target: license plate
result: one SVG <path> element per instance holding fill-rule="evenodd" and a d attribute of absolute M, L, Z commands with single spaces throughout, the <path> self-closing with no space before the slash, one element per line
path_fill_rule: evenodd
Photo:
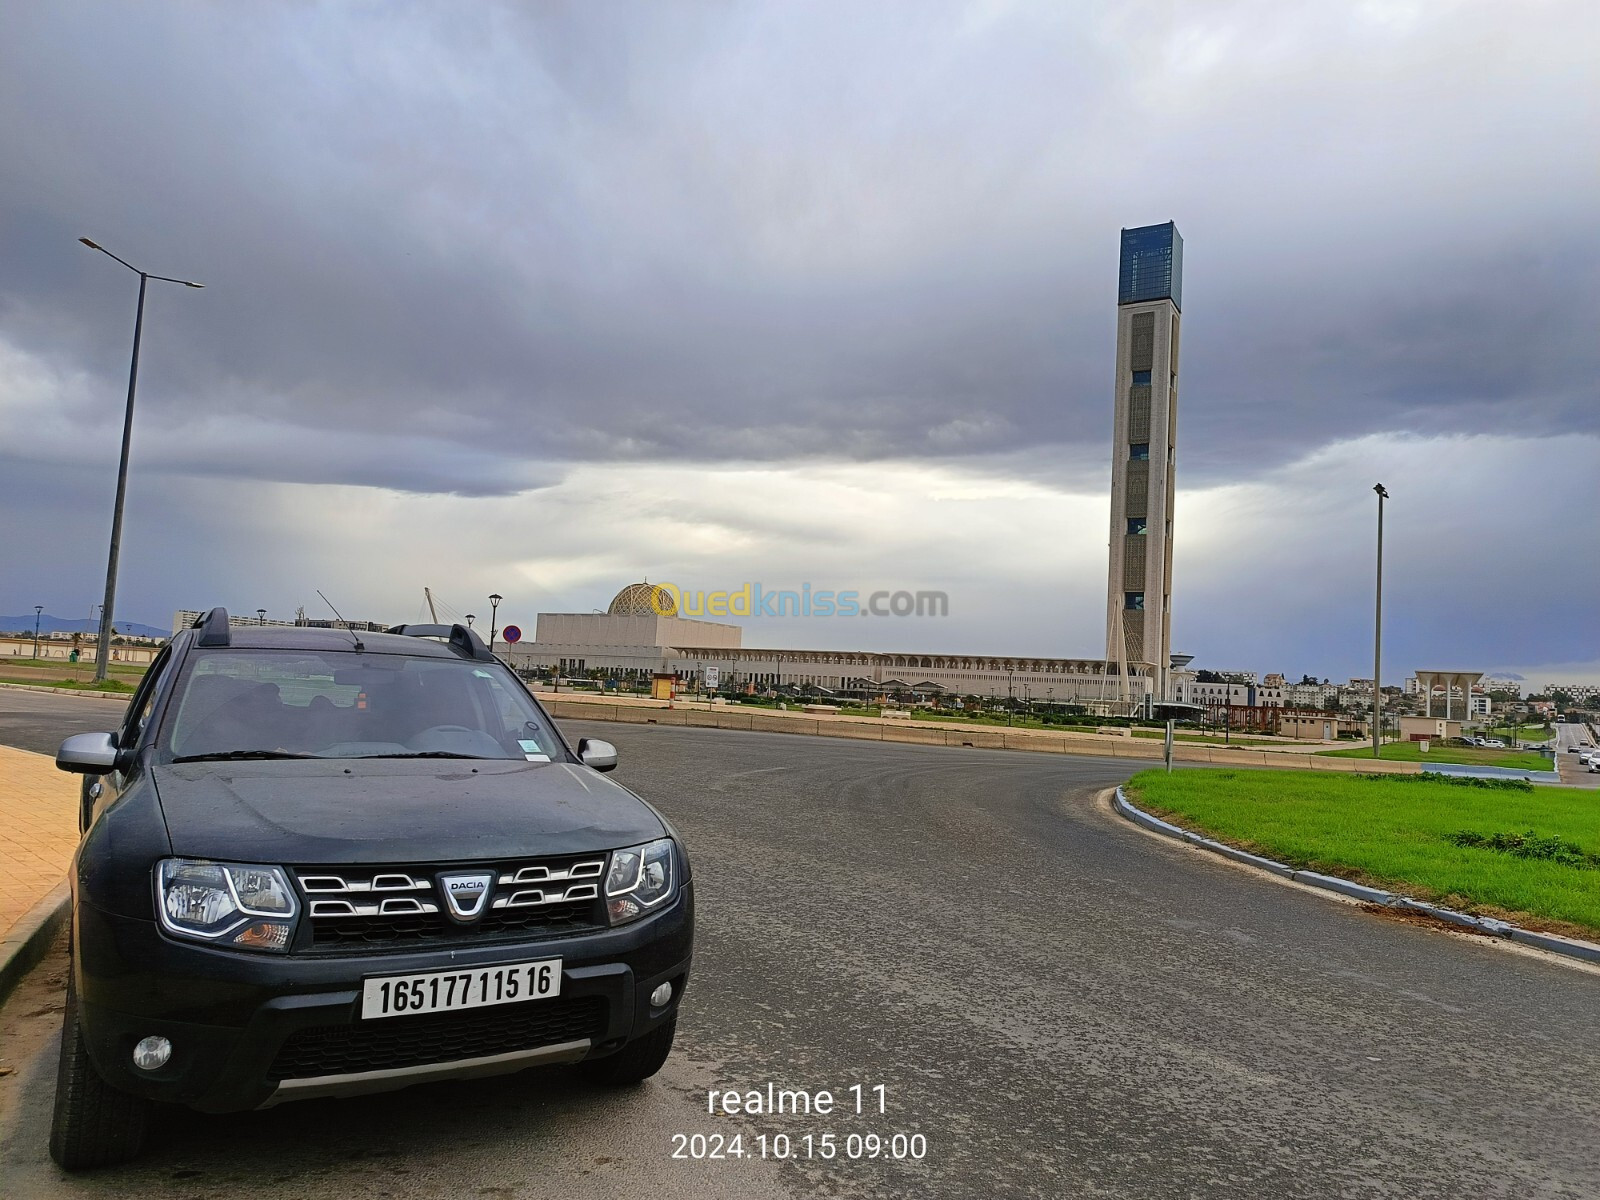
<path fill-rule="evenodd" d="M 547 960 L 419 974 L 375 978 L 364 980 L 361 1015 L 363 1019 L 466 1009 L 557 997 L 561 991 L 562 959 Z"/>

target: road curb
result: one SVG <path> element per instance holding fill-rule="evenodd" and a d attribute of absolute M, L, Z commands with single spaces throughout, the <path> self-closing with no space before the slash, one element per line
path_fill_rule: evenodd
<path fill-rule="evenodd" d="M 1113 807 L 1123 817 L 1156 834 L 1184 842 L 1305 885 L 1382 906 L 1421 913 L 1490 936 L 1499 937 L 1600 966 L 1600 944 L 1524 929 L 1494 918 L 1477 917 L 1408 897 L 1315 872 L 1299 869 L 1233 848 L 1183 829 L 1142 811 L 1126 799 L 1122 786 L 1114 789 Z"/>
<path fill-rule="evenodd" d="M 105 700 L 116 700 L 125 704 L 132 698 L 133 692 L 121 693 L 80 689 L 0 682 L 0 689 L 25 691 L 38 693 L 84 697 Z"/>
<path fill-rule="evenodd" d="M 66 925 L 70 909 L 70 887 L 65 879 L 10 928 L 0 946 L 0 1004 L 4 1001 L 19 982 L 46 954 L 60 929 Z"/>

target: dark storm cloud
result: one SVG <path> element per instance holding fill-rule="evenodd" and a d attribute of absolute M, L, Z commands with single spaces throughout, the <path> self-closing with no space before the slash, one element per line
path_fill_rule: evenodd
<path fill-rule="evenodd" d="M 204 279 L 208 291 L 152 293 L 142 396 L 151 420 L 170 430 L 198 417 L 271 437 L 172 441 L 159 461 L 169 469 L 482 495 L 535 485 L 522 461 L 871 459 L 994 455 L 1054 442 L 1074 456 L 1107 443 L 1117 226 L 1175 218 L 1187 239 L 1184 454 L 1190 481 L 1269 467 L 1330 439 L 1380 430 L 1594 429 L 1595 194 L 1571 91 L 1594 35 L 1555 5 L 1514 17 L 1489 4 L 1444 11 L 1383 4 L 1285 12 L 1255 4 L 1074 6 L 214 5 L 13 5 L 0 20 L 0 207 L 5 217 L 0 339 L 50 364 L 89 372 L 96 420 L 116 420 L 135 281 L 73 240 L 86 233 L 152 270 Z"/>

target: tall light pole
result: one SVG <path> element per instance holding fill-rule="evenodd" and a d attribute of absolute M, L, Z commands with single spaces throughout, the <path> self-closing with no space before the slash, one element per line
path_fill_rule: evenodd
<path fill-rule="evenodd" d="M 468 613 L 465 617 L 469 629 L 471 628 L 475 619 L 475 614 Z"/>
<path fill-rule="evenodd" d="M 196 282 L 144 272 L 87 238 L 79 238 L 83 244 L 106 255 L 139 275 L 140 281 L 113 519 L 104 602 L 100 616 L 94 681 L 103 682 L 107 679 L 111 649 L 112 625 L 131 436 L 146 285 L 152 279 L 180 284 L 197 290 L 204 286 Z"/>
<path fill-rule="evenodd" d="M 491 636 L 489 640 L 489 649 L 492 654 L 497 628 L 497 611 L 498 605 L 504 598 L 498 594 L 491 594 L 488 598 L 491 603 Z"/>
<path fill-rule="evenodd" d="M 1381 753 L 1381 636 L 1384 502 L 1388 497 L 1387 489 L 1380 483 L 1373 486 L 1378 499 L 1376 591 L 1375 606 L 1375 635 L 1373 693 L 1373 757 L 1378 758 Z"/>
<path fill-rule="evenodd" d="M 257 608 L 258 618 L 258 623 L 264 627 L 265 622 L 265 614 L 266 610 L 263 608 Z"/>
<path fill-rule="evenodd" d="M 38 648 L 41 616 L 42 614 L 42 605 L 35 605 L 36 619 L 35 632 L 33 642 L 33 658 L 36 662 L 38 658 Z"/>

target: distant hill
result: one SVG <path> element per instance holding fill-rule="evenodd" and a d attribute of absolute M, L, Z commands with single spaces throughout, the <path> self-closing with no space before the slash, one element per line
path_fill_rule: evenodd
<path fill-rule="evenodd" d="M 41 635 L 58 632 L 95 634 L 99 631 L 97 623 L 86 619 L 73 620 L 61 618 L 46 613 L 39 616 L 38 628 Z M 118 620 L 112 625 L 117 633 L 131 636 L 166 638 L 171 635 L 171 629 L 154 627 L 134 622 Z M 29 613 L 21 616 L 10 615 L 0 616 L 0 632 L 33 634 L 35 626 L 35 614 Z"/>

